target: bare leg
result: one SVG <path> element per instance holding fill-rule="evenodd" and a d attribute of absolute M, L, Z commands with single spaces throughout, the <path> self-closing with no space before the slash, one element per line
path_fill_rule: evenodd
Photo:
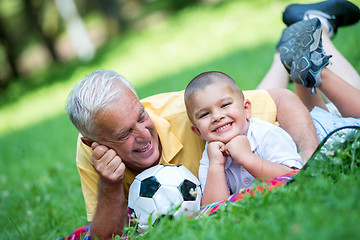
<path fill-rule="evenodd" d="M 322 92 L 339 110 L 343 117 L 349 117 L 360 118 L 360 106 L 359 102 L 360 96 L 360 90 L 354 87 L 325 67 L 321 73 L 322 82 L 319 88 Z"/>
<path fill-rule="evenodd" d="M 324 50 L 327 54 L 331 54 L 333 58 L 330 58 L 330 62 L 331 62 L 327 67 L 334 73 L 347 82 L 354 86 L 355 88 L 360 89 L 360 76 L 355 69 L 345 58 L 336 48 L 329 37 L 327 32 L 325 28 L 323 26 L 322 31 L 322 39 Z"/>
<path fill-rule="evenodd" d="M 257 89 L 267 89 L 282 88 L 286 88 L 288 87 L 289 75 L 286 70 L 282 64 L 280 60 L 280 55 L 277 51 L 274 55 L 273 61 L 271 66 L 269 70 L 263 79 L 258 86 Z"/>
<path fill-rule="evenodd" d="M 360 90 L 351 85 L 335 74 L 326 67 L 321 72 L 322 83 L 318 88 L 338 109 L 343 117 L 349 117 L 360 118 L 360 104 L 358 104 L 358 99 L 360 99 Z M 325 110 L 328 110 L 322 98 L 319 93 L 311 94 L 310 89 L 300 85 L 295 84 L 296 93 L 302 101 L 309 111 L 310 111 L 316 106 L 321 108 Z"/>
<path fill-rule="evenodd" d="M 328 111 L 328 110 L 324 101 L 318 90 L 316 94 L 312 94 L 310 88 L 308 88 L 298 84 L 295 84 L 295 89 L 296 93 L 308 110 L 309 111 L 310 111 L 316 106 Z"/>

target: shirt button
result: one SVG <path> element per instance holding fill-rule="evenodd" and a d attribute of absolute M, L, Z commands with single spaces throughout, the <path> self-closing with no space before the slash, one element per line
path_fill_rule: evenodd
<path fill-rule="evenodd" d="M 249 184 L 250 181 L 247 177 L 245 180 L 244 178 L 244 183 L 247 184 Z"/>

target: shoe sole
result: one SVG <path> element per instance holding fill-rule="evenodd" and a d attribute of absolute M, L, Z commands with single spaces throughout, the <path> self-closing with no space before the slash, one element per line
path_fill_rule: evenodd
<path fill-rule="evenodd" d="M 289 74 L 291 71 L 292 65 L 295 55 L 299 47 L 297 43 L 295 43 L 301 39 L 302 51 L 301 53 L 302 55 L 307 47 L 310 53 L 310 51 L 308 47 L 315 41 L 312 35 L 313 35 L 316 29 L 321 25 L 318 19 L 315 19 L 311 21 L 301 21 L 294 24 L 285 29 L 282 34 L 280 41 L 278 45 L 278 48 L 280 52 L 280 57 L 281 61 Z"/>
<path fill-rule="evenodd" d="M 298 23 L 301 30 L 298 31 L 296 40 L 297 42 L 295 52 L 291 66 L 290 75 L 291 79 L 296 83 L 302 85 L 306 87 L 313 87 L 316 83 L 316 79 L 312 78 L 308 78 L 308 74 L 311 69 L 312 64 L 310 61 L 310 53 L 316 49 L 319 44 L 322 32 L 321 27 L 321 22 L 316 18 L 306 21 L 302 21 Z"/>

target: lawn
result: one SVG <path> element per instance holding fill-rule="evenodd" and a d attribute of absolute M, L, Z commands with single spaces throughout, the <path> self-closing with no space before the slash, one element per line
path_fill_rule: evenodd
<path fill-rule="evenodd" d="M 194 76 L 203 71 L 218 70 L 230 74 L 243 90 L 254 89 L 270 67 L 275 46 L 284 27 L 281 21 L 281 12 L 290 1 L 262 1 L 224 1 L 215 5 L 201 5 L 192 7 L 152 24 L 145 30 L 133 31 L 110 42 L 99 50 L 94 61 L 87 63 L 74 62 L 55 66 L 28 78 L 29 86 L 28 90 L 17 84 L 12 85 L 7 94 L 0 97 L 0 211 L 0 239 L 50 239 L 68 235 L 73 229 L 87 224 L 85 208 L 79 178 L 75 164 L 76 140 L 77 132 L 68 119 L 64 110 L 67 95 L 73 86 L 85 75 L 99 68 L 115 69 L 132 82 L 141 98 L 158 93 L 183 89 Z M 360 216 L 359 191 L 360 181 L 358 173 L 342 174 L 335 181 L 325 175 L 314 178 L 304 178 L 300 184 L 292 184 L 266 196 L 247 199 L 242 205 L 230 206 L 217 215 L 199 220 L 180 221 L 176 224 L 160 224 L 157 232 L 151 232 L 147 238 L 166 239 L 226 239 L 233 238 L 264 239 L 289 238 L 298 239 L 355 239 L 360 237 L 358 226 Z M 360 53 L 358 45 L 360 38 L 360 22 L 356 25 L 340 29 L 334 40 L 335 45 L 360 73 Z M 359 7 L 360 1 L 354 1 Z"/>

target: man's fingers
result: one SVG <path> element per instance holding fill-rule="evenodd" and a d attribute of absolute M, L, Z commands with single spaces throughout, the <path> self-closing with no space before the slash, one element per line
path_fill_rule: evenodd
<path fill-rule="evenodd" d="M 91 145 L 92 150 L 93 150 L 97 147 L 101 145 L 100 144 L 96 142 L 93 142 Z"/>
<path fill-rule="evenodd" d="M 111 172 L 112 170 L 112 173 L 110 173 L 110 179 L 113 181 L 117 181 L 124 178 L 125 168 L 126 168 L 125 164 L 124 164 L 119 156 L 115 156 L 115 158 L 109 163 L 108 167 Z"/>
<path fill-rule="evenodd" d="M 105 164 L 106 163 L 108 166 L 112 160 L 113 162 L 113 159 L 117 156 L 116 152 L 112 149 L 108 149 L 102 157 L 101 160 L 103 160 Z"/>
<path fill-rule="evenodd" d="M 122 159 L 118 156 L 114 150 L 102 145 L 96 144 L 94 146 L 94 150 L 90 161 L 92 165 L 98 174 L 107 182 L 115 183 L 124 178 L 125 165 L 122 161 Z"/>
<path fill-rule="evenodd" d="M 103 145 L 99 145 L 99 144 L 94 142 L 92 145 L 93 150 L 92 157 L 93 158 L 95 159 L 93 160 L 98 160 L 102 158 L 107 152 L 110 149 L 108 148 L 107 147 Z M 93 147 L 94 145 L 94 149 Z"/>

